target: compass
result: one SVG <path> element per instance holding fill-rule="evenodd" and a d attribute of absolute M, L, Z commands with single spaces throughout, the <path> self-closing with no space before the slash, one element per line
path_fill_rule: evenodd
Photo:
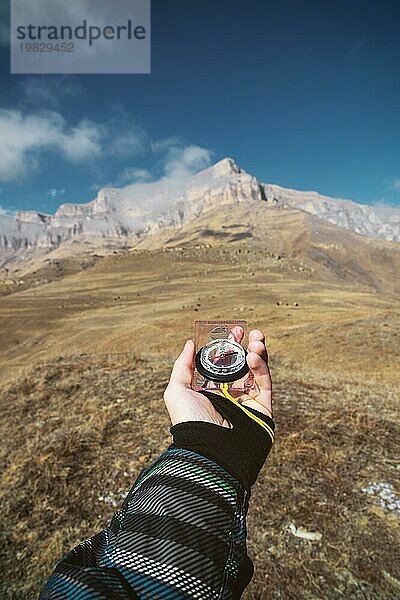
<path fill-rule="evenodd" d="M 196 368 L 200 375 L 210 380 L 223 383 L 236 381 L 242 378 L 250 371 L 246 361 L 247 352 L 240 344 L 232 340 L 226 339 L 214 339 L 198 351 L 196 355 L 195 362 Z"/>

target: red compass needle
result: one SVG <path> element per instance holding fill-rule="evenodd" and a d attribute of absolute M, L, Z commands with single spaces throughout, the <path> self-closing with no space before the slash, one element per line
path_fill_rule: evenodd
<path fill-rule="evenodd" d="M 237 352 L 233 351 L 229 352 L 223 353 L 222 354 L 214 356 L 212 360 L 214 361 L 219 359 L 221 358 L 225 358 L 225 357 L 238 354 Z"/>

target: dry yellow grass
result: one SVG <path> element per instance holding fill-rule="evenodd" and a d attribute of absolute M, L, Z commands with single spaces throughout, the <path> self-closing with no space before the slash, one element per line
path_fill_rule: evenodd
<path fill-rule="evenodd" d="M 399 307 L 390 290 L 378 292 L 369 285 L 343 281 L 309 269 L 298 261 L 238 245 L 233 248 L 222 247 L 139 251 L 96 261 L 85 270 L 65 267 L 64 275 L 51 270 L 39 272 L 16 290 L 7 289 L 0 300 L 2 337 L 1 390 L 0 398 L 1 416 L 2 598 L 33 599 L 62 552 L 105 526 L 140 470 L 169 445 L 169 421 L 161 399 L 172 361 L 185 339 L 191 335 L 195 318 L 247 318 L 252 326 L 267 330 L 271 339 L 270 350 L 274 384 L 278 441 L 254 489 L 249 519 L 249 549 L 257 567 L 254 579 L 245 595 L 245 599 L 396 598 L 399 594 L 399 515 L 379 505 L 379 498 L 361 491 L 372 482 L 390 483 L 399 498 L 398 443 L 400 430 L 398 417 Z M 321 540 L 311 541 L 294 536 L 293 527 L 323 534 Z M 46 278 L 48 283 L 34 284 Z"/>

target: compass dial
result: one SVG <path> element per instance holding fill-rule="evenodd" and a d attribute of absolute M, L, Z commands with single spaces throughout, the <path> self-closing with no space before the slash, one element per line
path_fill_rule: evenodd
<path fill-rule="evenodd" d="M 199 350 L 196 356 L 196 367 L 198 371 L 203 377 L 219 382 L 229 382 L 238 380 L 248 373 L 249 369 L 246 360 L 247 351 L 238 343 L 227 339 L 216 339 L 211 342 Z"/>

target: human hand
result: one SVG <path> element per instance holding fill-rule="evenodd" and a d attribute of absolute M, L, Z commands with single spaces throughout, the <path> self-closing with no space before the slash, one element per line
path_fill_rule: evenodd
<path fill-rule="evenodd" d="M 212 423 L 224 427 L 231 428 L 231 423 L 218 412 L 211 402 L 203 393 L 194 391 L 191 387 L 195 354 L 195 346 L 193 340 L 188 340 L 174 364 L 168 385 L 164 393 L 164 400 L 171 419 L 172 425 L 189 421 L 196 421 Z M 250 370 L 254 377 L 254 385 L 247 394 L 242 394 L 235 399 L 240 403 L 245 406 L 256 410 L 272 418 L 272 386 L 264 333 L 259 330 L 252 330 L 249 334 L 249 339 L 247 361 Z M 233 339 L 240 343 L 244 333 L 242 327 L 234 327 L 231 332 Z M 223 395 L 217 388 L 213 393 Z"/>

